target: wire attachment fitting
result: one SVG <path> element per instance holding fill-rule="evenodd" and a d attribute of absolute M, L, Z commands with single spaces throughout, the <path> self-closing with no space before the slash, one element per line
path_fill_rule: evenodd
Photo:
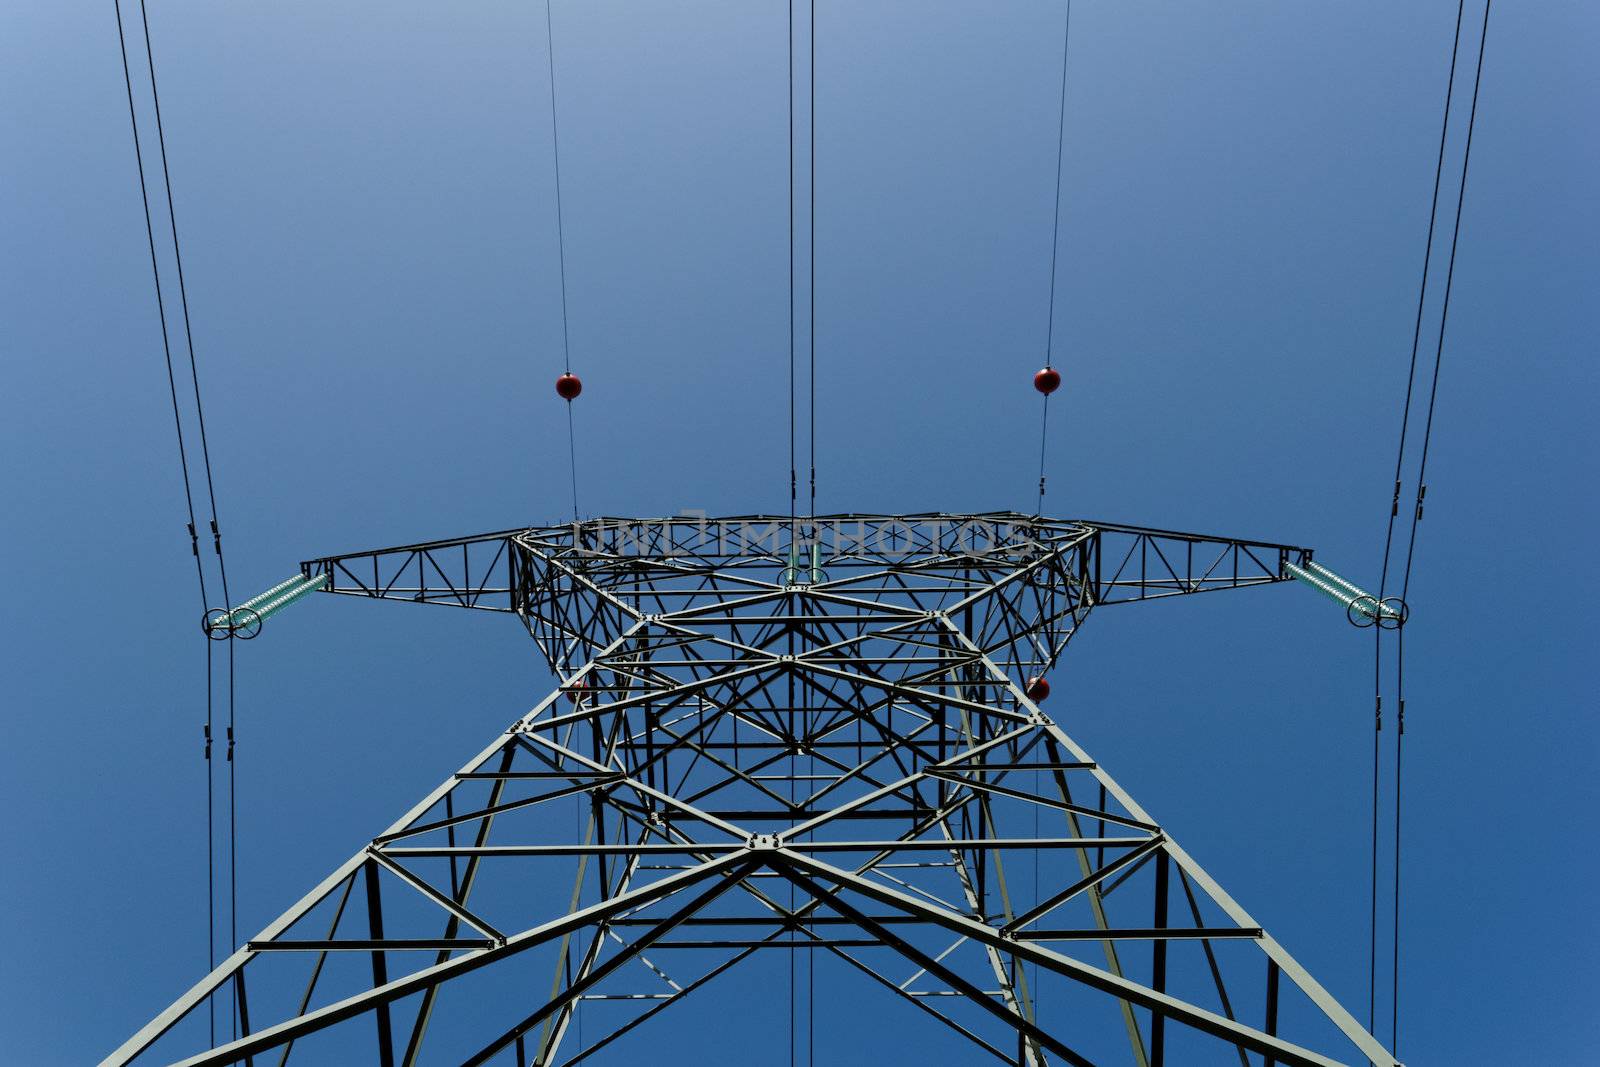
<path fill-rule="evenodd" d="M 210 640 L 252 639 L 260 633 L 265 620 L 313 592 L 326 586 L 329 581 L 329 574 L 324 572 L 312 577 L 297 575 L 275 586 L 232 609 L 212 608 L 205 612 L 202 621 L 202 630 Z"/>
<path fill-rule="evenodd" d="M 1376 625 L 1384 629 L 1397 629 L 1404 624 L 1410 613 L 1404 601 L 1397 597 L 1377 598 L 1321 564 L 1308 560 L 1304 568 L 1286 560 L 1283 565 L 1287 574 L 1345 606 L 1348 620 L 1360 629 Z"/>

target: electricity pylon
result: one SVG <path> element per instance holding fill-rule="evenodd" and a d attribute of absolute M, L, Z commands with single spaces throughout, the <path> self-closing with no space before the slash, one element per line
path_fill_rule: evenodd
<path fill-rule="evenodd" d="M 591 520 L 324 558 L 302 564 L 302 577 L 330 593 L 504 612 L 520 619 L 561 681 L 558 688 L 104 1061 L 368 1063 L 565 1064 L 586 1060 L 623 1036 L 763 951 L 797 952 L 856 974 L 1005 1063 L 1318 1065 L 1397 1062 L 1039 706 L 1058 658 L 1089 612 L 1103 607 L 1283 581 L 1312 554 L 1295 546 L 1007 514 Z M 236 1010 L 239 1036 L 207 1050 L 167 1048 L 214 996 Z M 575 1008 L 607 1000 L 607 1016 L 577 1041 Z M 571 891 L 529 891 L 561 876 Z"/>

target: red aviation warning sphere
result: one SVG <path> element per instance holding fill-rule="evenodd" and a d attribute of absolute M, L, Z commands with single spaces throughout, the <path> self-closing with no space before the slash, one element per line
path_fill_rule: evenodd
<path fill-rule="evenodd" d="M 1050 692 L 1050 686 L 1047 680 L 1041 676 L 1036 676 L 1028 679 L 1025 686 L 1025 692 L 1028 697 L 1036 702 L 1042 701 L 1048 697 Z"/>
<path fill-rule="evenodd" d="M 580 379 L 569 372 L 561 375 L 556 380 L 555 387 L 558 395 L 569 402 L 579 396 L 582 390 L 582 383 Z"/>
<path fill-rule="evenodd" d="M 1052 367 L 1046 366 L 1035 374 L 1033 381 L 1035 389 L 1045 395 L 1052 394 L 1061 384 L 1061 374 Z"/>

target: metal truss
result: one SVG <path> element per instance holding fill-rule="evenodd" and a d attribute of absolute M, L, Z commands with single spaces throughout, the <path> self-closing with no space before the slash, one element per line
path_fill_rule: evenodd
<path fill-rule="evenodd" d="M 760 952 L 806 952 L 857 974 L 970 1042 L 975 1057 L 1034 1067 L 1050 1063 L 1318 1065 L 1397 1062 L 1027 694 L 1028 679 L 1047 673 L 1093 608 L 1281 581 L 1312 554 L 1296 546 L 1008 514 L 596 520 L 321 558 L 301 568 L 331 593 L 508 612 L 520 618 L 561 680 L 557 689 L 103 1062 L 354 1062 L 570 1065 L 588 1059 Z M 218 994 L 233 1002 L 242 1035 L 213 1049 L 173 1048 L 177 1024 Z M 451 1012 L 479 1006 L 498 978 L 520 990 L 493 1025 L 440 1026 Z M 610 1003 L 606 1026 L 577 1041 L 574 1010 L 590 1000 Z M 549 976 L 529 999 L 527 965 Z M 530 892 L 561 877 L 570 890 Z"/>

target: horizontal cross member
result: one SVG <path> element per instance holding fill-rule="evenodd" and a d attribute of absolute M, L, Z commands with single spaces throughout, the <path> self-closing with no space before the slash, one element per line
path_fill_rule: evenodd
<path fill-rule="evenodd" d="M 1055 520 L 1011 513 L 926 515 L 831 515 L 794 525 L 787 516 L 683 517 L 591 520 L 578 523 L 526 528 L 321 557 L 302 563 L 303 574 L 334 594 L 458 607 L 517 615 L 554 665 L 582 662 L 633 623 L 658 620 L 702 627 L 741 627 L 754 616 L 798 626 L 809 622 L 808 613 L 786 610 L 800 597 L 828 601 L 828 614 L 843 618 L 842 605 L 856 604 L 855 623 L 893 624 L 906 616 L 906 608 L 960 611 L 990 598 L 1009 598 L 1020 613 L 1005 631 L 1008 641 L 1022 640 L 1034 631 L 1058 647 L 1090 607 L 1280 582 L 1311 562 L 1310 550 L 1290 545 L 1087 520 Z M 805 582 L 795 583 L 794 554 L 806 557 Z"/>

